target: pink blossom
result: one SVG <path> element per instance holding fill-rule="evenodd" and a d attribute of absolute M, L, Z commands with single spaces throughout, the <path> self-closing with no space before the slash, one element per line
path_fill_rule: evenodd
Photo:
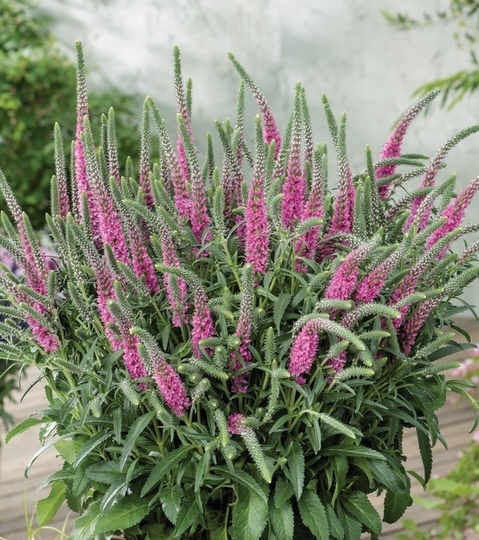
<path fill-rule="evenodd" d="M 171 283 L 174 278 L 166 272 L 163 277 L 167 297 L 173 312 L 172 324 L 177 327 L 181 327 L 182 323 L 186 322 L 186 314 L 187 306 L 186 302 L 187 288 L 186 282 L 180 278 L 176 279 L 179 293 L 178 297 L 174 294 Z M 165 266 L 180 267 L 180 263 L 178 255 L 169 230 L 165 228 L 161 232 L 162 256 L 162 262 Z"/>
<path fill-rule="evenodd" d="M 404 138 L 411 123 L 417 115 L 438 93 L 431 93 L 418 103 L 411 107 L 403 116 L 395 127 L 389 139 L 384 146 L 379 156 L 380 160 L 399 157 L 401 154 L 401 150 Z M 383 165 L 376 170 L 376 178 L 380 179 L 394 174 L 398 165 Z M 389 184 L 379 186 L 379 191 L 381 198 L 385 199 L 389 194 Z"/>
<path fill-rule="evenodd" d="M 264 190 L 263 177 L 259 171 L 255 171 L 249 193 L 246 210 L 246 262 L 251 264 L 255 273 L 263 274 L 266 272 L 269 258 L 269 230 Z"/>
<path fill-rule="evenodd" d="M 352 174 L 348 164 L 345 160 L 341 160 L 339 166 L 339 175 L 337 196 L 334 202 L 332 220 L 329 235 L 341 233 L 348 233 L 352 232 L 354 216 L 354 212 L 356 193 L 352 178 Z"/>
<path fill-rule="evenodd" d="M 153 377 L 162 396 L 166 404 L 173 412 L 176 416 L 180 417 L 184 415 L 186 409 L 190 406 L 191 402 L 187 395 L 185 386 L 183 384 L 179 376 L 170 365 L 167 364 L 165 360 L 161 359 L 162 360 L 157 359 L 153 373 Z"/>
<path fill-rule="evenodd" d="M 316 357 L 319 344 L 319 337 L 317 327 L 310 322 L 306 323 L 295 339 L 291 349 L 289 371 L 293 377 L 297 377 L 304 373 L 309 373 Z"/>
<path fill-rule="evenodd" d="M 136 276 L 140 278 L 144 276 L 147 289 L 153 294 L 155 294 L 159 291 L 159 287 L 153 263 L 146 248 L 142 234 L 142 232 L 134 222 L 130 222 L 128 225 L 129 246 L 132 257 L 133 270 Z"/>
<path fill-rule="evenodd" d="M 282 215 L 282 223 L 285 228 L 290 229 L 297 221 L 303 212 L 306 187 L 306 182 L 301 169 L 301 135 L 299 119 L 295 118 L 293 129 L 293 134 L 290 151 L 285 182 L 283 188 Z"/>
<path fill-rule="evenodd" d="M 242 423 L 246 418 L 245 414 L 238 413 L 234 413 L 229 416 L 228 421 L 228 430 L 231 434 L 236 435 L 244 435 L 247 431 L 247 427 Z"/>
<path fill-rule="evenodd" d="M 55 353 L 60 345 L 58 337 L 45 327 L 38 321 L 32 317 L 28 316 L 26 321 L 32 330 L 33 335 L 41 347 L 47 352 Z"/>
<path fill-rule="evenodd" d="M 402 252 L 396 251 L 388 257 L 360 281 L 357 287 L 355 295 L 356 300 L 365 303 L 372 302 L 380 293 L 390 272 L 397 264 L 402 256 Z"/>
<path fill-rule="evenodd" d="M 302 222 L 310 218 L 323 218 L 323 196 L 321 183 L 317 182 L 313 184 L 301 218 Z M 315 256 L 317 245 L 317 239 L 320 227 L 314 227 L 299 238 L 296 244 L 295 249 L 297 256 L 313 260 Z M 308 269 L 299 261 L 297 261 L 295 269 L 299 272 L 304 272 Z"/>
<path fill-rule="evenodd" d="M 338 355 L 334 358 L 328 360 L 326 364 L 327 366 L 332 368 L 335 374 L 339 373 L 343 369 L 346 362 L 347 357 L 347 353 L 348 352 L 344 351 Z"/>
<path fill-rule="evenodd" d="M 124 364 L 131 378 L 134 380 L 147 377 L 148 374 L 138 351 L 138 346 L 140 341 L 137 335 L 130 334 L 130 324 L 126 324 L 122 320 L 120 327 L 122 342 L 115 345 L 123 350 L 123 358 Z"/>
<path fill-rule="evenodd" d="M 201 353 L 199 347 L 200 340 L 214 336 L 214 327 L 212 315 L 207 303 L 208 300 L 204 291 L 197 289 L 194 293 L 195 306 L 194 310 L 192 323 L 193 327 L 192 332 L 192 348 L 194 357 L 201 358 Z"/>
<path fill-rule="evenodd" d="M 404 354 L 408 355 L 416 341 L 416 339 L 425 321 L 432 311 L 438 305 L 439 301 L 437 298 L 428 298 L 415 310 L 404 324 L 401 333 L 401 344 Z"/>
<path fill-rule="evenodd" d="M 426 245 L 427 248 L 431 248 L 435 244 L 442 238 L 451 232 L 461 224 L 464 218 L 466 209 L 468 207 L 479 188 L 479 177 L 477 177 L 454 199 L 453 199 L 443 211 L 440 217 L 446 217 L 447 221 L 428 238 Z M 447 247 L 445 247 L 438 258 L 443 258 L 447 250 Z"/>
<path fill-rule="evenodd" d="M 345 260 L 339 266 L 334 273 L 325 293 L 325 298 L 344 300 L 349 299 L 356 286 L 359 268 L 360 265 L 368 255 L 371 249 L 371 244 L 363 244 L 348 254 Z"/>
<path fill-rule="evenodd" d="M 97 293 L 97 300 L 99 315 L 104 327 L 105 333 L 114 351 L 118 349 L 118 338 L 109 327 L 109 324 L 114 322 L 114 318 L 108 308 L 108 302 L 115 299 L 116 296 L 113 285 L 113 277 L 110 270 L 103 261 L 98 260 L 92 265 L 95 273 Z"/>

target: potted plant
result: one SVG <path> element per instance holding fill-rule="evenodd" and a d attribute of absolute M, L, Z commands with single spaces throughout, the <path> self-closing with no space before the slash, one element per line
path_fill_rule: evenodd
<path fill-rule="evenodd" d="M 411 503 L 409 474 L 405 471 L 402 444 L 404 428 L 415 428 L 424 463 L 423 484 L 430 480 L 433 445 L 441 438 L 436 413 L 450 392 L 466 393 L 467 384 L 445 378 L 442 372 L 457 365 L 438 360 L 469 345 L 452 342 L 451 317 L 461 310 L 453 301 L 479 274 L 475 256 L 478 240 L 459 255 L 448 250 L 453 241 L 478 228 L 462 225 L 465 209 L 479 187 L 479 178 L 457 194 L 454 176 L 436 184 L 447 151 L 479 127 L 468 128 L 449 140 L 430 160 L 420 154 L 401 154 L 402 141 L 414 116 L 438 94 L 431 93 L 404 115 L 375 162 L 368 147 L 364 169 L 353 176 L 346 153 L 346 116 L 337 119 L 322 96 L 333 146 L 314 145 L 305 92 L 298 82 L 291 117 L 282 137 L 266 99 L 233 55 L 229 56 L 241 79 L 235 121 L 216 122 L 219 144 L 208 134 L 206 156 L 201 160 L 192 131 L 191 82 L 184 83 L 178 49 L 173 50 L 178 121 L 174 143 L 152 98 L 145 100 L 138 172 L 129 163 L 121 170 L 117 157 L 114 110 L 104 116 L 98 141 L 90 129 L 82 50 L 78 43 L 78 122 L 69 180 L 66 171 L 60 127 L 55 126 L 56 170 L 52 181 L 51 214 L 45 217 L 59 261 L 49 272 L 28 219 L 17 204 L 6 179 L 0 174 L 0 185 L 13 217 L 1 216 L 5 232 L 0 242 L 26 270 L 21 280 L 6 272 L 0 276 L 1 289 L 15 307 L 1 326 L 4 358 L 40 368 L 49 406 L 10 431 L 9 439 L 35 424 L 42 424 L 43 448 L 55 445 L 63 467 L 48 479 L 52 491 L 36 508 L 40 525 L 48 522 L 65 499 L 78 516 L 70 539 L 105 538 L 119 534 L 128 539 L 207 538 L 218 539 L 359 539 L 363 531 L 378 539 L 383 521 L 394 523 Z M 248 148 L 244 110 L 245 88 L 251 90 L 261 112 L 254 122 L 254 150 Z M 374 509 L 367 496 L 377 491 L 386 493 L 383 517 Z M 401 198 L 396 189 L 417 176 L 420 186 Z M 159 158 L 152 160 L 151 125 L 159 136 Z M 31 332 L 15 332 L 18 319 L 27 322 Z M 328 188 L 328 176 L 338 181 L 335 191 Z"/>

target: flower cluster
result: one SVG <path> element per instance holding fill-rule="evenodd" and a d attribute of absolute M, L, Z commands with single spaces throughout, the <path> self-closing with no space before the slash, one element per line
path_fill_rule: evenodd
<path fill-rule="evenodd" d="M 447 142 L 429 162 L 421 154 L 401 155 L 401 145 L 412 119 L 437 93 L 430 94 L 402 117 L 376 163 L 368 147 L 365 169 L 354 175 L 347 156 L 346 115 L 337 120 L 326 97 L 322 97 L 334 151 L 325 144 L 314 147 L 305 89 L 298 83 L 290 121 L 282 137 L 268 101 L 235 57 L 230 57 L 241 78 L 235 121 L 216 122 L 218 145 L 208 133 L 204 162 L 192 118 L 191 81 L 184 82 L 178 48 L 174 52 L 177 129 L 173 140 L 152 97 L 145 100 L 138 170 L 130 159 L 124 168 L 118 161 L 113 108 L 103 117 L 98 141 L 91 130 L 82 49 L 78 44 L 78 111 L 71 170 L 67 175 L 60 126 L 55 127 L 56 174 L 52 181 L 52 202 L 47 222 L 59 263 L 49 266 L 27 216 L 22 213 L 4 176 L 0 172 L 0 188 L 10 208 L 13 222 L 3 214 L 0 244 L 23 270 L 23 278 L 2 269 L 0 287 L 14 308 L 4 308 L 0 331 L 6 341 L 0 345 L 1 357 L 38 365 L 46 382 L 49 405 L 41 417 L 75 456 L 50 483 L 60 482 L 69 505 L 83 516 L 76 521 L 72 538 L 121 532 L 128 538 L 184 538 L 225 537 L 259 539 L 267 526 L 269 537 L 293 540 L 307 527 L 315 538 L 359 539 L 363 531 L 379 536 L 382 522 L 366 496 L 373 490 L 387 490 L 383 520 L 396 521 L 412 501 L 401 448 L 402 428 L 415 424 L 425 461 L 424 482 L 431 476 L 429 450 L 439 434 L 435 414 L 446 392 L 463 389 L 441 373 L 454 365 L 433 362 L 468 345 L 453 343 L 451 332 L 439 331 L 459 309 L 451 303 L 479 274 L 475 256 L 477 240 L 458 256 L 448 250 L 452 242 L 479 229 L 463 224 L 465 213 L 479 187 L 478 179 L 456 195 L 454 177 L 436 184 L 447 151 L 478 128 L 464 130 Z M 249 148 L 245 117 L 245 87 L 250 89 L 261 113 L 254 120 L 254 148 Z M 419 175 L 421 187 L 400 200 L 395 192 Z M 328 190 L 332 153 L 337 164 L 337 189 Z M 152 128 L 158 133 L 159 152 L 153 153 Z M 28 324 L 29 331 L 18 331 L 18 320 Z M 402 164 L 415 169 L 399 173 Z"/>

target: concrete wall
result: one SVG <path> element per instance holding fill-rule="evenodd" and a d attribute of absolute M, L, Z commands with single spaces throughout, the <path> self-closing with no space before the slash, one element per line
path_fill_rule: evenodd
<path fill-rule="evenodd" d="M 214 129 L 213 120 L 233 116 L 239 80 L 225 53 L 232 51 L 243 64 L 266 95 L 283 126 L 290 110 L 295 82 L 301 79 L 307 90 L 317 142 L 329 140 L 321 106 L 321 92 L 327 94 L 336 113 L 347 111 L 349 120 L 348 137 L 351 162 L 356 171 L 364 166 L 364 148 L 368 143 L 376 154 L 387 138 L 394 122 L 413 101 L 411 94 L 421 83 L 467 66 L 467 53 L 458 51 L 451 36 L 451 29 L 441 26 L 405 33 L 390 29 L 379 11 L 386 8 L 415 14 L 449 4 L 447 0 L 400 0 L 385 2 L 381 0 L 259 0 L 248 2 L 241 0 L 81 0 L 39 0 L 39 9 L 54 19 L 54 30 L 64 48 L 72 54 L 75 39 L 82 39 L 90 72 L 89 83 L 94 86 L 113 85 L 142 96 L 153 95 L 167 120 L 174 121 L 173 91 L 171 58 L 173 45 L 178 44 L 182 51 L 184 73 L 194 79 L 194 129 L 198 135 Z M 404 150 L 432 154 L 445 140 L 464 127 L 479 122 L 479 95 L 464 101 L 450 113 L 433 106 L 428 116 L 418 118 L 411 128 Z M 458 170 L 461 187 L 479 173 L 479 134 L 468 139 L 450 154 L 448 172 Z M 477 203 L 469 213 L 468 221 L 478 221 Z M 479 303 L 479 287 L 473 295 Z"/>

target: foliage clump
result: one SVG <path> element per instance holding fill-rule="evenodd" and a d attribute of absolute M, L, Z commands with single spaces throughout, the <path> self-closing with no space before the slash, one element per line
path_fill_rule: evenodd
<path fill-rule="evenodd" d="M 461 311 L 452 302 L 479 273 L 476 259 L 477 239 L 461 254 L 450 253 L 451 242 L 479 228 L 463 225 L 464 212 L 479 188 L 478 179 L 456 194 L 455 175 L 437 184 L 448 151 L 479 127 L 466 128 L 444 144 L 433 157 L 401 153 L 402 141 L 413 118 L 438 94 L 433 91 L 403 116 L 376 161 L 367 147 L 365 168 L 354 175 L 348 163 L 345 114 L 337 120 L 326 97 L 322 96 L 333 146 L 314 145 L 305 90 L 298 82 L 290 121 L 282 134 L 265 97 L 233 55 L 229 56 L 241 79 L 235 121 L 216 122 L 221 153 L 207 134 L 207 154 L 201 162 L 193 131 L 190 81 L 184 84 L 178 48 L 173 51 L 178 120 L 176 141 L 171 137 L 152 98 L 145 99 L 138 172 L 130 164 L 119 166 L 114 109 L 104 117 L 98 140 L 91 130 L 82 51 L 78 44 L 77 119 L 72 170 L 68 175 L 59 125 L 55 127 L 56 169 L 51 188 L 51 213 L 45 218 L 57 253 L 49 258 L 42 250 L 5 177 L 0 173 L 0 186 L 12 216 L 1 215 L 6 233 L 0 241 L 25 269 L 22 280 L 5 271 L 0 277 L 0 286 L 14 307 L 0 328 L 7 341 L 0 348 L 3 358 L 38 366 L 45 381 L 48 407 L 12 430 L 9 438 L 38 423 L 43 425 L 42 442 L 55 445 L 64 462 L 62 469 L 50 477 L 51 494 L 39 504 L 40 526 L 48 522 L 64 499 L 79 516 L 71 540 L 121 533 L 127 538 L 295 539 L 302 538 L 358 540 L 364 531 L 378 539 L 382 521 L 395 522 L 412 502 L 402 447 L 403 429 L 415 427 L 424 464 L 423 483 L 428 483 L 432 468 L 432 446 L 441 438 L 436 414 L 449 392 L 466 393 L 464 383 L 445 379 L 443 372 L 456 365 L 438 360 L 469 345 L 453 342 L 451 317 Z M 247 123 L 244 117 L 245 88 L 250 88 L 261 112 L 254 122 L 255 149 L 246 146 Z M 377 491 L 386 493 L 383 517 L 374 509 L 367 495 Z M 401 198 L 396 188 L 419 176 L 420 187 Z M 151 160 L 151 127 L 160 141 L 160 159 Z M 17 320 L 26 322 L 30 331 L 18 331 Z M 328 179 L 338 179 L 332 191 Z"/>

